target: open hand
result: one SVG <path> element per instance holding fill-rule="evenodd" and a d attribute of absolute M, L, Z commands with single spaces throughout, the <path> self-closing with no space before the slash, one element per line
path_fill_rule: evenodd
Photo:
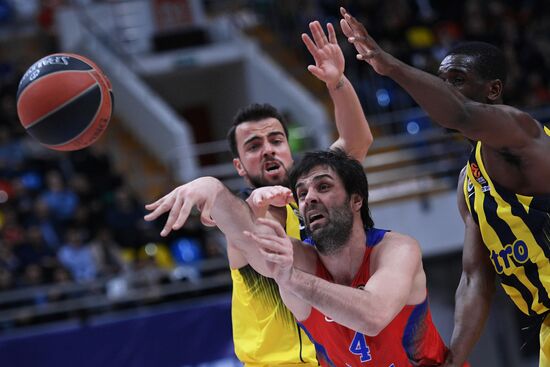
<path fill-rule="evenodd" d="M 341 49 L 337 42 L 335 30 L 332 24 L 327 23 L 328 39 L 321 25 L 318 21 L 313 21 L 309 25 L 313 40 L 306 33 L 302 34 L 302 39 L 308 50 L 314 58 L 315 65 L 309 65 L 308 70 L 315 76 L 322 81 L 326 83 L 329 89 L 335 89 L 341 80 L 344 72 L 345 64 L 345 60 Z"/>
<path fill-rule="evenodd" d="M 201 221 L 204 225 L 211 226 L 216 226 L 215 221 L 209 216 L 217 195 L 223 187 L 223 184 L 218 180 L 212 177 L 202 177 L 178 187 L 168 194 L 153 203 L 145 205 L 146 209 L 152 211 L 143 218 L 147 221 L 153 221 L 161 215 L 169 211 L 169 215 L 161 234 L 163 237 L 168 235 L 170 231 L 180 229 L 186 221 L 193 207 L 196 206 L 201 212 Z"/>
<path fill-rule="evenodd" d="M 345 36 L 348 37 L 348 42 L 352 43 L 358 52 L 357 59 L 365 61 L 370 64 L 377 73 L 381 75 L 387 75 L 392 65 L 393 57 L 382 50 L 373 38 L 369 34 L 363 24 L 359 22 L 356 18 L 350 15 L 345 8 L 341 7 L 340 11 L 343 18 L 340 21 L 341 28 Z"/>

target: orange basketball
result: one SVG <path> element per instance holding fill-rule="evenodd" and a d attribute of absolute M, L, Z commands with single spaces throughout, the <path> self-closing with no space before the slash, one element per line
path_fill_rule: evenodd
<path fill-rule="evenodd" d="M 24 74 L 19 84 L 17 95 L 17 112 L 21 123 L 28 133 L 45 146 L 52 149 L 63 151 L 71 151 L 84 148 L 95 142 L 102 134 L 107 127 L 111 117 L 113 106 L 112 88 L 108 79 L 95 63 L 80 55 L 65 53 L 59 53 L 46 56 L 33 64 Z"/>

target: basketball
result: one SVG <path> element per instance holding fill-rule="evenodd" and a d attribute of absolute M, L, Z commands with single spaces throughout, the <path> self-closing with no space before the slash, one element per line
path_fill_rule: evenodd
<path fill-rule="evenodd" d="M 82 149 L 97 141 L 107 127 L 111 117 L 113 106 L 112 88 L 108 79 L 95 63 L 83 56 L 67 53 L 58 53 L 49 55 L 35 62 L 24 74 L 19 84 L 17 94 L 17 113 L 21 123 L 29 134 L 46 147 L 61 151 L 70 151 Z"/>

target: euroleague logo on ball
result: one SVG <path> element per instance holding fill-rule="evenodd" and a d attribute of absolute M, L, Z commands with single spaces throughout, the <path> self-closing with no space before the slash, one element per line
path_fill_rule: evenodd
<path fill-rule="evenodd" d="M 28 133 L 42 144 L 49 148 L 62 151 L 70 151 L 84 148 L 92 144 L 99 139 L 107 127 L 111 117 L 113 108 L 113 96 L 110 81 L 97 65 L 89 59 L 80 55 L 64 53 L 49 55 L 35 62 L 24 74 L 19 84 L 17 95 L 17 112 L 21 123 Z"/>
<path fill-rule="evenodd" d="M 69 66 L 69 56 L 47 56 L 34 64 L 26 71 L 21 80 L 20 84 L 24 82 L 27 78 L 30 82 L 37 78 L 40 74 L 41 68 L 47 65 L 64 65 Z"/>

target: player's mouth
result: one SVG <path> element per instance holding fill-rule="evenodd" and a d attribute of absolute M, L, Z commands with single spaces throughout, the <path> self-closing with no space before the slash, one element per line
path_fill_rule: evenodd
<path fill-rule="evenodd" d="M 284 170 L 283 166 L 279 161 L 275 160 L 269 160 L 263 164 L 263 170 L 265 175 L 270 177 L 277 176 L 284 174 Z"/>
<path fill-rule="evenodd" d="M 306 220 L 306 221 L 311 231 L 315 230 L 315 228 L 321 226 L 326 222 L 326 218 L 324 214 L 318 211 L 311 210 L 307 215 Z"/>

